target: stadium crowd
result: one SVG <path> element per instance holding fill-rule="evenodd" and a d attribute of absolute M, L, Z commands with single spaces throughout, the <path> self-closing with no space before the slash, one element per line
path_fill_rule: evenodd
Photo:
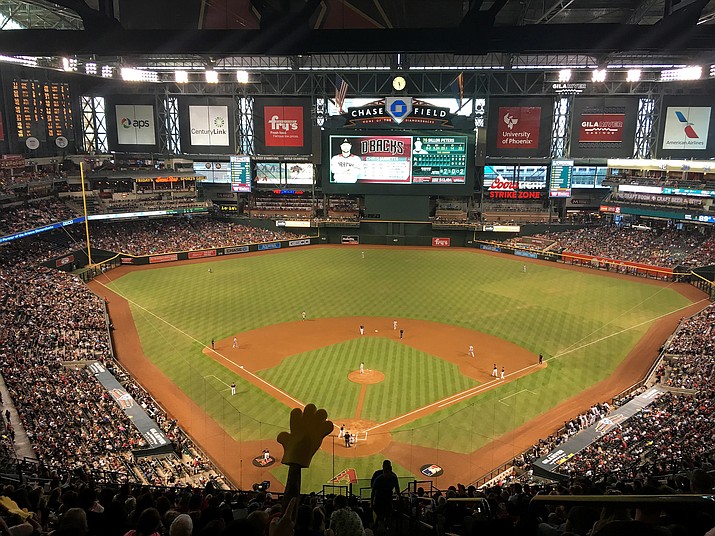
<path fill-rule="evenodd" d="M 190 219 L 180 218 L 111 223 L 90 224 L 90 236 L 94 248 L 134 255 L 147 255 L 179 251 L 207 249 L 208 248 L 244 244 L 268 242 L 298 238 L 305 236 L 283 231 L 274 231 L 203 217 L 194 217 Z"/>
<path fill-rule="evenodd" d="M 539 234 L 533 237 L 551 240 L 556 244 L 549 249 L 553 251 L 565 251 L 608 258 L 618 260 L 635 262 L 664 267 L 673 267 L 677 265 L 700 266 L 715 263 L 715 233 L 704 234 L 671 229 L 655 231 L 638 230 L 632 227 L 610 226 L 599 226 L 565 231 Z"/>
<path fill-rule="evenodd" d="M 60 200 L 54 197 L 49 197 L 44 199 L 34 201 L 16 207 L 8 208 L 4 208 L 0 213 L 0 236 L 11 234 L 17 232 L 36 228 L 53 223 L 75 218 L 76 214 Z"/>
<path fill-rule="evenodd" d="M 112 360 L 103 300 L 95 295 L 76 277 L 36 264 L 53 250 L 45 243 L 27 237 L 1 249 L 0 256 L 0 366 L 11 400 L 20 417 L 20 423 L 10 422 L 9 411 L 5 417 L 6 434 L 13 439 L 15 427 L 21 424 L 40 463 L 39 472 L 109 472 L 132 481 L 156 483 L 160 475 L 163 484 L 183 485 L 218 477 L 207 459 L 197 453 L 183 433 L 147 395 L 124 375 L 117 373 L 135 398 L 158 423 L 175 445 L 177 463 L 200 468 L 146 473 L 133 457 L 133 450 L 142 448 L 147 444 L 129 418 L 84 364 L 96 360 L 117 372 L 122 369 Z"/>
<path fill-rule="evenodd" d="M 707 388 L 715 375 L 715 304 L 708 307 L 697 315 L 683 321 L 665 349 L 667 362 L 665 385 L 673 387 L 698 390 Z"/>

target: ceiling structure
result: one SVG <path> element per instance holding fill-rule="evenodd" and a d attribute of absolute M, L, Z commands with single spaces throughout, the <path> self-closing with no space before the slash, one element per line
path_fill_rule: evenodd
<path fill-rule="evenodd" d="M 118 68 L 125 65 L 157 71 L 179 69 L 311 70 L 315 71 L 420 69 L 429 70 L 553 69 L 563 67 L 616 67 L 661 68 L 694 64 L 715 65 L 715 0 L 149 0 L 0 0 L 0 55 L 42 57 L 41 66 L 62 68 L 61 57 L 74 58 L 79 66 L 93 62 Z"/>

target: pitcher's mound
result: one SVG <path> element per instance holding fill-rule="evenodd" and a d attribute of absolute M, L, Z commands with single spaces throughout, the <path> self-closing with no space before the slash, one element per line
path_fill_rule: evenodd
<path fill-rule="evenodd" d="M 348 376 L 349 380 L 355 383 L 364 384 L 375 384 L 384 381 L 385 376 L 382 372 L 375 370 L 370 370 L 366 369 L 362 375 L 358 370 L 350 372 Z"/>

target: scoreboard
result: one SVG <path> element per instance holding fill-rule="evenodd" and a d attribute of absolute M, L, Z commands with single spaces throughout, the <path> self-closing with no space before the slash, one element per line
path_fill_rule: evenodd
<path fill-rule="evenodd" d="M 393 184 L 397 185 L 426 184 L 465 184 L 467 179 L 468 159 L 468 139 L 466 135 L 435 135 L 415 136 L 387 133 L 380 135 L 344 135 L 330 136 L 330 183 L 339 184 Z"/>
<path fill-rule="evenodd" d="M 73 118 L 69 83 L 43 82 L 32 80 L 14 79 L 12 85 L 13 107 L 17 137 L 22 141 L 30 137 L 35 137 L 42 141 L 51 140 L 61 136 L 70 139 L 74 139 L 73 130 Z"/>
<path fill-rule="evenodd" d="M 421 184 L 428 183 L 438 183 L 443 184 L 464 183 L 466 179 L 467 155 L 467 136 L 426 136 L 424 137 L 415 137 L 413 144 L 412 182 Z"/>

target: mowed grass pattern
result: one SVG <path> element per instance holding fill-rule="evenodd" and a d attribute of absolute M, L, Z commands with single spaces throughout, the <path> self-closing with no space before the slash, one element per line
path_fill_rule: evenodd
<path fill-rule="evenodd" d="M 276 367 L 258 373 L 262 378 L 303 401 L 309 401 L 326 409 L 331 416 L 337 420 L 354 417 L 361 386 L 346 379 L 349 373 L 358 369 L 361 359 L 365 362 L 366 368 L 380 371 L 386 376 L 383 382 L 366 386 L 366 395 L 360 418 L 381 422 L 479 384 L 460 374 L 457 366 L 393 340 L 379 337 L 365 337 L 350 340 L 343 343 L 292 356 Z M 319 371 L 320 382 L 312 375 L 306 374 L 306 370 Z"/>
<path fill-rule="evenodd" d="M 111 283 L 111 288 L 133 301 L 132 309 L 145 354 L 206 411 L 225 426 L 237 440 L 275 438 L 274 429 L 288 426 L 288 408 L 246 383 L 200 351 L 212 338 L 221 339 L 251 329 L 298 320 L 303 309 L 312 317 L 375 316 L 430 320 L 481 331 L 513 342 L 533 352 L 551 358 L 548 368 L 406 426 L 402 434 L 415 442 L 466 453 L 545 411 L 609 375 L 655 319 L 686 306 L 689 301 L 673 290 L 643 283 L 636 279 L 615 279 L 593 272 L 574 271 L 546 265 L 528 264 L 528 272 L 522 273 L 522 261 L 513 257 L 484 255 L 469 250 L 367 249 L 364 260 L 356 248 L 306 248 L 248 257 L 235 256 L 211 263 L 212 273 L 208 273 L 206 263 L 133 272 Z M 393 397 L 406 397 L 408 391 L 426 391 L 422 376 L 417 376 L 398 389 L 377 388 L 368 392 L 363 416 L 378 421 L 398 410 L 385 401 Z M 295 369 L 297 386 L 308 395 L 327 399 L 319 394 L 331 385 L 321 372 L 304 367 Z M 523 388 L 539 393 L 514 410 L 497 400 Z M 244 394 L 233 401 L 208 376 L 218 377 L 227 384 L 236 381 Z M 346 378 L 342 383 L 346 399 L 336 405 L 336 411 L 348 411 L 355 394 Z"/>

